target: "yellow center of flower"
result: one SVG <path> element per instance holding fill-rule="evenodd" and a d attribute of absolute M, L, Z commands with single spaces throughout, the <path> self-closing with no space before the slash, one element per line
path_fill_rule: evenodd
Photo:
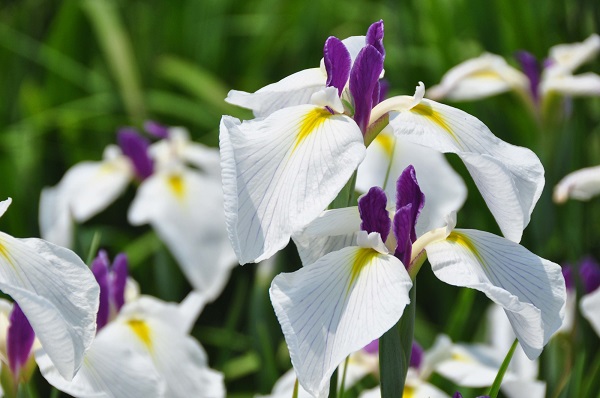
<path fill-rule="evenodd" d="M 451 128 L 441 115 L 437 112 L 427 103 L 422 102 L 417 105 L 411 109 L 411 111 L 425 117 L 439 126 L 445 130 L 451 135 L 454 140 L 458 142 L 457 138 Z"/>
<path fill-rule="evenodd" d="M 447 237 L 447 241 L 458 244 L 464 247 L 473 254 L 482 265 L 482 266 L 486 266 L 481 255 L 476 247 L 470 238 L 461 232 L 454 231 Z"/>
<path fill-rule="evenodd" d="M 147 324 L 147 323 L 142 320 L 134 319 L 128 320 L 128 324 L 136 335 L 146 346 L 149 350 L 152 348 L 151 333 L 150 329 Z"/>
<path fill-rule="evenodd" d="M 368 248 L 360 248 L 356 253 L 353 261 L 351 267 L 351 275 L 348 290 L 351 288 L 365 266 L 369 265 L 374 257 L 378 256 L 378 252 L 372 249 Z"/>
<path fill-rule="evenodd" d="M 333 116 L 327 109 L 323 108 L 316 108 L 308 112 L 305 116 L 300 123 L 298 132 L 295 143 L 293 147 L 292 151 L 295 151 L 298 146 L 315 130 L 326 121 L 328 117 Z"/>
<path fill-rule="evenodd" d="M 180 175 L 172 175 L 168 177 L 168 183 L 169 187 L 173 193 L 178 199 L 182 199 L 184 197 L 185 193 L 185 185 L 183 179 Z"/>

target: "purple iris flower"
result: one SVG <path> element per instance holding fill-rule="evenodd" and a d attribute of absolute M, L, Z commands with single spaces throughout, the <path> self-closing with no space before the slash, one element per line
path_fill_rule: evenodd
<path fill-rule="evenodd" d="M 411 352 L 411 354 L 409 366 L 416 369 L 420 369 L 421 366 L 423 362 L 424 352 L 424 351 L 420 344 L 413 340 Z"/>
<path fill-rule="evenodd" d="M 369 27 L 365 40 L 366 44 L 357 55 L 353 65 L 349 52 L 341 40 L 335 37 L 327 38 L 324 49 L 324 62 L 328 77 L 326 83 L 327 87 L 337 87 L 340 97 L 347 82 L 349 82 L 349 89 L 354 101 L 354 119 L 361 130 L 365 134 L 368 124 L 372 108 L 380 102 L 380 89 L 379 78 L 383 70 L 383 63 L 385 56 L 385 50 L 383 46 L 384 27 L 382 19 Z"/>
<path fill-rule="evenodd" d="M 35 334 L 28 320 L 16 302 L 15 302 L 9 318 L 9 325 L 7 333 L 7 354 L 10 369 L 15 380 L 18 380 L 20 371 L 26 364 L 29 358 L 35 338 Z"/>
<path fill-rule="evenodd" d="M 374 340 L 370 343 L 366 345 L 363 349 L 366 352 L 370 354 L 373 354 L 378 353 L 379 349 L 379 340 L 377 339 L 375 340 Z"/>
<path fill-rule="evenodd" d="M 536 57 L 532 54 L 526 51 L 522 50 L 516 53 L 516 57 L 518 61 L 521 65 L 522 70 L 529 80 L 530 92 L 536 104 L 539 100 L 539 86 L 541 73 L 541 69 L 538 61 Z"/>
<path fill-rule="evenodd" d="M 565 283 L 567 290 L 571 291 L 575 291 L 575 286 L 573 278 L 573 269 L 572 265 L 568 264 L 564 264 L 563 266 L 562 264 L 562 273 L 565 280 Z"/>
<path fill-rule="evenodd" d="M 155 121 L 148 120 L 144 122 L 144 130 L 148 133 L 157 138 L 164 139 L 168 138 L 169 134 L 168 127 Z"/>
<path fill-rule="evenodd" d="M 119 312 L 124 303 L 125 289 L 128 273 L 128 264 L 126 255 L 122 253 L 116 256 L 111 267 L 107 252 L 101 249 L 92 264 L 91 269 L 100 287 L 100 302 L 97 317 L 97 329 L 99 330 L 107 324 L 110 318 Z"/>
<path fill-rule="evenodd" d="M 410 264 L 412 244 L 417 240 L 415 226 L 420 212 L 424 205 L 425 197 L 419 187 L 414 167 L 410 164 L 402 173 L 397 181 L 397 190 L 396 211 L 393 218 L 393 226 L 387 210 L 387 198 L 383 189 L 376 187 L 371 188 L 368 193 L 359 199 L 358 205 L 361 218 L 361 230 L 368 232 L 378 232 L 385 243 L 391 228 L 396 238 L 397 244 L 394 254 L 407 268 Z"/>
<path fill-rule="evenodd" d="M 580 265 L 579 271 L 583 286 L 586 293 L 590 293 L 596 290 L 600 285 L 600 265 L 591 257 L 587 257 L 583 259 Z"/>
<path fill-rule="evenodd" d="M 137 177 L 143 180 L 152 175 L 154 168 L 153 160 L 149 157 L 148 149 L 151 142 L 142 136 L 133 128 L 121 128 L 117 134 L 117 139 L 119 146 L 124 154 L 131 160 Z"/>

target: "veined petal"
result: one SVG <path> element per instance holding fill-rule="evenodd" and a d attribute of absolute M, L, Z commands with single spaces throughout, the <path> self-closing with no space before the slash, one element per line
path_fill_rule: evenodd
<path fill-rule="evenodd" d="M 129 222 L 135 225 L 150 223 L 173 254 L 191 284 L 209 300 L 216 298 L 220 293 L 228 279 L 230 270 L 236 264 L 235 255 L 228 240 L 223 213 L 223 198 L 219 180 L 213 177 L 209 177 L 190 169 L 182 168 L 158 172 L 144 181 L 140 186 L 128 214 Z"/>
<path fill-rule="evenodd" d="M 523 398 L 525 392 L 528 398 L 542 398 L 546 397 L 546 383 L 542 381 L 534 380 L 507 380 L 501 384 L 501 389 L 504 395 L 508 398 Z"/>
<path fill-rule="evenodd" d="M 547 78 L 542 81 L 540 87 L 543 96 L 553 93 L 572 96 L 600 96 L 600 76 L 592 72 L 575 75 L 559 75 Z"/>
<path fill-rule="evenodd" d="M 265 117 L 278 110 L 288 107 L 304 104 L 308 104 L 312 94 L 325 88 L 327 79 L 326 73 L 321 68 L 312 68 L 297 72 L 275 83 L 270 84 L 253 93 L 231 90 L 225 100 L 229 103 L 235 105 L 252 110 L 256 117 Z"/>
<path fill-rule="evenodd" d="M 430 88 L 427 92 L 427 97 L 436 100 L 444 98 L 457 101 L 476 100 L 499 94 L 514 89 L 522 90 L 528 92 L 529 82 L 525 75 L 508 64 L 502 57 L 487 53 L 479 57 L 468 60 L 452 68 L 444 75 L 440 84 Z"/>
<path fill-rule="evenodd" d="M 551 64 L 548 69 L 551 69 L 557 67 L 566 72 L 571 73 L 581 65 L 595 57 L 600 51 L 600 36 L 593 34 L 582 42 L 569 44 L 561 44 L 552 47 L 549 52 L 549 57 Z"/>
<path fill-rule="evenodd" d="M 0 232 L 0 290 L 9 295 L 17 302 L 29 321 L 37 337 L 62 376 L 70 380 L 81 365 L 84 353 L 93 340 L 96 329 L 96 313 L 98 309 L 99 288 L 90 270 L 73 252 L 40 239 L 17 239 Z"/>
<path fill-rule="evenodd" d="M 325 255 L 349 246 L 357 246 L 357 232 L 344 235 L 328 236 L 314 236 L 304 233 L 292 236 L 295 243 L 303 266 L 313 263 Z"/>
<path fill-rule="evenodd" d="M 396 134 L 414 143 L 447 153 L 456 153 L 465 163 L 489 208 L 499 225 L 505 237 L 516 242 L 520 241 L 523 230 L 529 222 L 531 213 L 542 192 L 544 181 L 544 170 L 537 156 L 528 149 L 509 144 L 495 137 L 485 125 L 476 118 L 460 110 L 428 100 L 422 100 L 419 104 L 407 111 L 390 113 L 390 125 Z"/>
<path fill-rule="evenodd" d="M 223 188 L 225 195 L 225 211 L 229 236 L 240 263 L 257 262 L 270 257 L 288 243 L 291 235 L 300 231 L 320 214 L 327 205 L 332 202 L 364 157 L 365 151 L 362 134 L 352 119 L 342 115 L 333 115 L 323 108 L 306 105 L 279 110 L 263 120 L 248 121 L 240 124 L 236 119 L 224 117 L 221 122 L 220 136 Z"/>
<path fill-rule="evenodd" d="M 588 320 L 592 326 L 597 335 L 600 336 L 600 289 L 597 290 L 589 294 L 585 295 L 581 298 L 579 307 L 584 318 Z"/>
<path fill-rule="evenodd" d="M 159 373 L 165 381 L 167 386 L 165 397 L 183 398 L 192 396 L 202 398 L 225 398 L 225 391 L 222 374 L 213 370 L 208 367 L 206 354 L 199 343 L 182 330 L 160 318 L 151 314 L 158 312 L 157 308 L 166 304 L 156 299 L 146 296 L 124 306 L 115 323 L 120 328 L 121 338 L 137 349 L 144 350 L 150 354 Z"/>
<path fill-rule="evenodd" d="M 393 256 L 381 254 L 371 249 L 348 247 L 324 256 L 316 262 L 293 273 L 278 275 L 273 281 L 270 291 L 271 299 L 286 339 L 294 368 L 303 387 L 314 396 L 322 397 L 326 392 L 331 374 L 343 359 L 351 353 L 360 349 L 383 334 L 397 322 L 409 301 L 408 296 L 412 283 L 401 262 Z"/>
<path fill-rule="evenodd" d="M 425 204 L 418 218 L 416 228 L 417 236 L 444 225 L 446 215 L 461 208 L 467 196 L 466 185 L 460 176 L 454 171 L 440 152 L 418 145 L 411 143 L 400 137 L 394 137 L 390 130 L 386 129 L 380 133 L 367 149 L 365 160 L 361 164 L 358 169 L 356 189 L 365 193 L 372 186 L 384 187 L 390 202 L 395 202 L 396 188 L 396 182 L 402 171 L 409 165 L 413 165 L 419 180 L 419 186 L 426 198 Z"/>
<path fill-rule="evenodd" d="M 68 394 L 81 398 L 109 398 L 128 397 L 135 398 L 164 397 L 166 386 L 162 378 L 157 371 L 151 357 L 146 350 L 140 350 L 123 340 L 120 325 L 110 324 L 99 332 L 86 354 L 81 368 L 71 381 L 65 380 L 59 373 L 46 353 L 42 350 L 36 351 L 36 361 L 44 378 L 54 387 Z"/>
<path fill-rule="evenodd" d="M 436 276 L 443 281 L 453 285 L 473 288 L 486 294 L 490 299 L 503 307 L 518 338 L 525 352 L 530 359 L 537 357 L 554 332 L 560 328 L 564 314 L 566 291 L 560 266 L 537 256 L 516 243 L 485 232 L 473 230 L 454 230 L 445 241 L 429 244 L 426 248 L 429 261 Z"/>
<path fill-rule="evenodd" d="M 600 166 L 595 166 L 578 170 L 567 175 L 558 183 L 554 189 L 553 198 L 555 202 L 562 203 L 571 198 L 579 200 L 588 200 L 597 195 L 600 194 Z"/>

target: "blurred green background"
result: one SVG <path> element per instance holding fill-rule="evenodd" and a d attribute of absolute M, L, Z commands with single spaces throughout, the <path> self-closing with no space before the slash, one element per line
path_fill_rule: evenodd
<path fill-rule="evenodd" d="M 393 94 L 412 94 L 419 80 L 430 88 L 450 67 L 486 51 L 502 55 L 514 66 L 514 52 L 523 48 L 543 59 L 552 45 L 581 41 L 600 28 L 600 3 L 596 0 L 567 1 L 471 0 L 344 1 L 206 0 L 153 1 L 149 0 L 3 0 L 0 4 L 0 198 L 13 197 L 13 207 L 0 221 L 0 229 L 19 237 L 38 236 L 37 211 L 41 188 L 56 184 L 67 169 L 81 160 L 100 160 L 104 146 L 115 141 L 115 131 L 123 125 L 138 126 L 146 119 L 188 127 L 195 140 L 217 147 L 219 119 L 223 113 L 249 119 L 251 113 L 232 107 L 223 101 L 229 89 L 253 91 L 297 71 L 319 65 L 325 39 L 332 34 L 340 38 L 364 34 L 371 23 L 382 18 L 385 22 L 386 74 Z M 537 152 L 546 167 L 546 188 L 522 242 L 527 248 L 553 261 L 576 263 L 582 255 L 590 253 L 600 259 L 600 201 L 572 202 L 558 208 L 549 201 L 552 187 L 566 172 L 600 163 L 600 99 L 574 99 L 570 116 L 541 126 L 511 93 L 473 103 L 454 104 L 483 120 L 497 136 L 513 144 L 526 146 Z M 282 336 L 268 299 L 267 289 L 274 273 L 299 267 L 293 244 L 278 258 L 276 266 L 258 274 L 254 265 L 236 268 L 224 294 L 204 311 L 194 332 L 209 353 L 211 365 L 224 372 L 231 397 L 267 393 L 278 376 L 290 366 Z M 123 250 L 130 254 L 134 276 L 140 281 L 142 291 L 169 300 L 180 300 L 190 289 L 171 257 L 149 228 L 133 228 L 126 223 L 126 211 L 136 190 L 132 189 L 102 214 L 78 228 L 77 251 L 85 259 L 94 232 L 101 232 L 101 243 L 112 255 Z M 425 266 L 419 279 L 417 337 L 427 348 L 437 333 L 445 332 L 458 341 L 482 338 L 481 314 L 488 302 L 474 292 L 457 290 L 436 280 Z M 459 215 L 459 226 L 498 233 L 498 229 L 460 161 L 448 157 L 469 184 L 469 200 Z M 571 353 L 586 347 L 589 353 L 578 367 L 589 368 L 598 343 L 583 320 Z M 561 366 L 553 356 L 543 368 L 552 392 L 561 381 Z M 599 59 L 579 70 L 600 71 Z"/>

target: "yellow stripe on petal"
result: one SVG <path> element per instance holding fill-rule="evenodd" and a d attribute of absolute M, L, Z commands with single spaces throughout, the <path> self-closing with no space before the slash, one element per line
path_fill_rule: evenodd
<path fill-rule="evenodd" d="M 144 344 L 150 351 L 152 348 L 151 332 L 146 322 L 142 320 L 132 319 L 127 322 L 128 324 L 136 335 Z"/>
<path fill-rule="evenodd" d="M 415 388 L 410 386 L 405 386 L 402 397 L 405 398 L 413 398 L 415 395 Z"/>
<path fill-rule="evenodd" d="M 384 150 L 387 155 L 391 158 L 393 154 L 395 143 L 395 137 L 389 134 L 385 134 L 379 133 L 375 139 L 375 140 Z"/>
<path fill-rule="evenodd" d="M 485 267 L 485 263 L 481 255 L 470 238 L 461 232 L 453 231 L 447 238 L 448 241 L 458 244 L 464 247 L 476 257 L 480 261 L 481 265 Z"/>
<path fill-rule="evenodd" d="M 473 73 L 469 75 L 469 77 L 478 78 L 489 79 L 498 80 L 502 80 L 502 79 L 499 74 L 493 71 L 485 70 L 481 71 L 478 71 Z"/>
<path fill-rule="evenodd" d="M 351 266 L 351 276 L 348 288 L 349 291 L 365 266 L 369 265 L 374 257 L 378 256 L 378 252 L 372 249 L 368 248 L 361 248 L 356 252 L 354 260 Z"/>
<path fill-rule="evenodd" d="M 8 251 L 5 246 L 1 243 L 0 244 L 0 256 L 2 257 L 9 263 L 12 268 L 15 268 L 15 266 L 12 260 Z"/>
<path fill-rule="evenodd" d="M 185 192 L 186 189 L 185 184 L 183 178 L 179 175 L 174 175 L 168 176 L 168 185 L 173 194 L 179 199 L 183 199 Z"/>
<path fill-rule="evenodd" d="M 425 117 L 444 129 L 451 135 L 454 140 L 458 142 L 457 138 L 448 123 L 444 119 L 440 113 L 435 111 L 429 104 L 422 102 L 417 105 L 410 110 L 420 115 Z"/>
<path fill-rule="evenodd" d="M 333 116 L 327 109 L 323 108 L 315 108 L 308 113 L 302 120 L 299 126 L 299 130 L 292 152 L 315 130 L 326 121 L 328 117 Z"/>

